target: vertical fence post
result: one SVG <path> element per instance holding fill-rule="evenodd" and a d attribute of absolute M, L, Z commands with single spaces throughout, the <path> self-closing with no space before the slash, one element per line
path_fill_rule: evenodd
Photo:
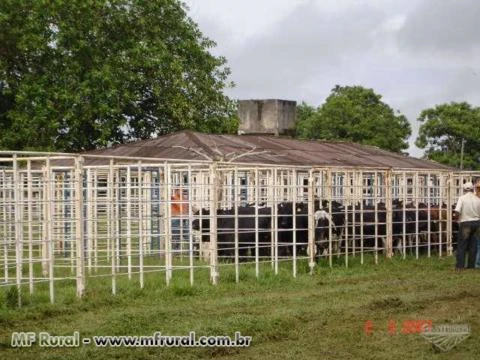
<path fill-rule="evenodd" d="M 344 244 L 345 250 L 344 261 L 345 259 L 345 267 L 349 268 L 348 267 L 349 263 L 349 250 L 348 243 L 350 234 L 349 231 L 352 225 L 350 222 L 348 210 L 349 208 L 349 202 L 351 202 L 351 184 L 350 179 L 351 173 L 347 171 L 343 172 L 342 196 L 344 202 L 344 206 L 345 226 L 344 230 L 345 238 Z M 341 248 L 339 246 L 338 255 L 339 257 L 341 253 Z"/>
<path fill-rule="evenodd" d="M 297 200 L 298 194 L 297 190 L 298 184 L 297 171 L 292 169 L 291 176 L 291 186 L 290 186 L 292 197 L 292 236 L 293 240 L 292 255 L 293 258 L 292 263 L 292 271 L 293 277 L 297 277 L 297 222 L 296 218 L 297 214 Z"/>
<path fill-rule="evenodd" d="M 109 244 L 107 241 L 107 248 L 110 244 L 111 247 L 110 252 L 111 265 L 112 287 L 112 294 L 115 295 L 116 293 L 116 248 L 117 240 L 116 240 L 119 235 L 116 229 L 116 226 L 114 212 L 115 194 L 114 190 L 116 187 L 116 181 L 118 181 L 118 176 L 115 181 L 114 166 L 114 160 L 110 159 L 107 185 L 108 193 L 107 211 L 108 225 L 107 224 L 108 230 L 107 235 L 112 238 Z M 108 260 L 108 254 L 107 256 L 107 262 Z"/>
<path fill-rule="evenodd" d="M 98 245 L 99 239 L 98 227 L 99 219 L 98 204 L 99 188 L 98 169 L 95 169 L 92 180 L 93 180 L 91 195 L 92 197 L 91 199 L 93 203 L 92 205 L 93 211 L 93 217 L 91 226 L 93 230 L 93 240 L 94 241 L 90 241 L 90 245 L 93 242 L 93 256 L 94 272 L 98 272 L 98 257 L 99 249 Z"/>
<path fill-rule="evenodd" d="M 14 206 L 15 232 L 16 266 L 16 282 L 18 293 L 18 307 L 21 307 L 22 303 L 21 296 L 22 268 L 23 252 L 23 225 L 21 215 L 21 208 L 23 205 L 20 199 L 20 185 L 18 163 L 17 155 L 13 155 L 13 192 Z"/>
<path fill-rule="evenodd" d="M 356 209 L 356 205 L 360 197 L 359 194 L 360 185 L 358 179 L 359 170 L 355 170 L 353 173 L 353 195 L 351 203 L 351 213 L 352 211 L 351 217 L 352 219 L 351 224 L 352 228 L 351 232 L 352 242 L 351 247 L 352 257 L 356 258 L 355 257 L 357 252 L 357 232 Z"/>
<path fill-rule="evenodd" d="M 309 260 L 310 274 L 314 274 L 315 260 L 315 224 L 315 218 L 314 212 L 315 214 L 314 201 L 314 184 L 313 169 L 309 169 L 308 188 L 308 238 Z"/>
<path fill-rule="evenodd" d="M 86 253 L 87 257 L 86 261 L 88 270 L 88 275 L 91 275 L 92 267 L 93 248 L 92 244 L 93 240 L 93 226 L 94 216 L 92 207 L 94 195 L 93 194 L 94 190 L 93 173 L 93 169 L 86 168 L 86 198 L 84 199 L 86 203 L 86 229 L 87 235 L 85 240 L 86 246 Z M 75 181 L 79 180 L 76 173 Z"/>
<path fill-rule="evenodd" d="M 451 256 L 453 251 L 452 238 L 452 234 L 453 230 L 452 225 L 452 211 L 454 192 L 454 176 L 453 172 L 448 172 L 447 189 L 447 244 L 447 254 Z"/>
<path fill-rule="evenodd" d="M 437 221 L 438 225 L 438 230 L 437 228 L 438 236 L 437 240 L 438 246 L 438 257 L 442 257 L 443 230 L 445 230 L 443 227 L 443 221 L 446 219 L 443 219 L 443 202 L 445 191 L 444 193 L 445 185 L 445 177 L 443 173 L 439 173 L 437 176 L 438 187 L 435 198 L 437 199 L 438 211 L 438 217 Z"/>
<path fill-rule="evenodd" d="M 234 209 L 234 252 L 235 280 L 237 284 L 240 280 L 239 273 L 239 233 L 238 229 L 239 227 L 238 210 L 239 205 L 240 207 L 240 202 L 238 202 L 238 196 L 242 194 L 239 192 L 240 188 L 238 184 L 238 174 L 237 167 L 235 167 L 234 174 L 234 181 L 236 185 L 235 188 L 235 193 L 233 205 Z"/>
<path fill-rule="evenodd" d="M 364 263 L 364 193 L 364 174 L 362 170 L 360 174 L 361 192 L 362 194 L 360 198 L 360 207 L 359 205 L 360 211 L 360 256 L 361 260 L 360 261 L 362 266 Z M 366 177 L 365 179 L 367 182 L 365 185 L 367 187 L 366 192 L 366 197 L 368 197 L 368 180 Z"/>
<path fill-rule="evenodd" d="M 333 186 L 333 179 L 332 172 L 330 168 L 329 167 L 326 171 L 327 182 L 327 194 L 328 208 L 328 212 L 330 216 L 334 216 L 334 214 L 332 214 L 332 208 Z M 333 267 L 332 250 L 333 252 L 332 246 L 333 246 L 332 242 L 332 238 L 333 234 L 332 227 L 333 226 L 332 221 L 329 221 L 328 230 L 329 234 L 328 241 L 328 247 L 329 265 L 331 269 Z M 338 241 L 338 239 L 335 240 Z"/>
<path fill-rule="evenodd" d="M 218 184 L 219 180 L 218 177 L 217 164 L 214 162 L 210 167 L 210 234 L 210 269 L 211 281 L 213 285 L 217 285 L 219 276 L 218 271 L 218 257 L 217 234 L 217 217 L 218 195 L 217 191 L 219 187 Z"/>
<path fill-rule="evenodd" d="M 387 258 L 391 258 L 393 255 L 393 237 L 392 230 L 393 228 L 392 224 L 393 220 L 392 213 L 393 209 L 392 202 L 392 195 L 393 191 L 392 182 L 392 170 L 387 170 L 385 174 L 385 190 L 386 212 L 386 254 Z"/>
<path fill-rule="evenodd" d="M 76 231 L 76 289 L 77 297 L 82 297 L 84 293 L 85 287 L 84 258 L 84 228 L 83 205 L 83 157 L 80 156 L 75 158 L 75 213 L 76 217 L 75 221 Z"/>
<path fill-rule="evenodd" d="M 431 193 L 431 183 L 432 179 L 430 173 L 429 173 L 425 176 L 427 195 L 426 193 L 427 203 L 427 257 L 431 257 L 431 210 L 432 206 Z"/>
<path fill-rule="evenodd" d="M 279 247 L 278 240 L 278 200 L 280 197 L 280 193 L 278 183 L 278 172 L 276 167 L 273 171 L 273 190 L 272 213 L 273 235 L 272 261 L 272 265 L 274 269 L 274 273 L 278 276 L 278 245 Z"/>
<path fill-rule="evenodd" d="M 415 171 L 413 179 L 413 196 L 415 207 L 415 255 L 417 260 L 418 258 L 418 254 L 419 254 L 418 250 L 419 240 L 419 191 L 418 187 L 420 186 L 419 184 L 419 180 L 418 171 Z"/>
<path fill-rule="evenodd" d="M 254 208 L 255 220 L 255 274 L 257 279 L 259 276 L 259 221 L 259 214 L 258 210 L 259 204 L 259 194 L 260 190 L 259 173 L 258 168 L 255 168 L 255 204 Z"/>
<path fill-rule="evenodd" d="M 2 207 L 2 218 L 1 220 L 3 225 L 2 228 L 3 251 L 3 258 L 4 278 L 4 282 L 7 283 L 9 282 L 8 266 L 9 268 L 8 259 L 8 254 L 9 248 L 7 230 L 7 207 L 9 206 L 7 200 L 8 199 L 7 195 L 8 191 L 7 186 L 7 176 L 6 172 L 3 168 L 0 173 L 1 173 L 2 185 L 1 191 L 0 204 Z"/>
<path fill-rule="evenodd" d="M 375 264 L 378 264 L 378 233 L 379 227 L 378 206 L 378 192 L 379 188 L 381 193 L 381 186 L 379 180 L 379 175 L 377 171 L 375 171 L 374 174 L 374 181 L 373 186 L 374 198 L 373 196 L 374 204 L 375 223 L 374 236 L 374 242 L 375 252 L 374 256 Z"/>
<path fill-rule="evenodd" d="M 53 199 L 53 185 L 52 174 L 49 157 L 47 156 L 45 168 L 45 214 L 44 225 L 45 229 L 44 236 L 44 245 L 42 248 L 42 256 L 45 260 L 45 267 L 43 268 L 44 274 L 48 275 L 49 281 L 50 302 L 53 304 L 55 299 L 54 294 L 54 257 L 53 228 L 52 217 L 53 213 L 52 209 Z"/>
<path fill-rule="evenodd" d="M 34 287 L 33 284 L 33 278 L 34 274 L 33 269 L 33 216 L 32 212 L 33 200 L 33 193 L 32 188 L 33 184 L 32 175 L 31 162 L 32 161 L 28 160 L 27 165 L 27 182 L 28 186 L 27 195 L 28 211 L 27 209 L 28 217 L 28 237 L 29 271 L 29 288 L 30 294 L 33 294 Z"/>
<path fill-rule="evenodd" d="M 139 265 L 139 276 L 140 288 L 144 288 L 144 232 L 145 234 L 144 225 L 143 202 L 143 191 L 144 193 L 143 181 L 142 162 L 138 160 L 138 168 L 137 172 L 138 176 L 137 201 L 138 207 L 138 245 Z"/>
<path fill-rule="evenodd" d="M 405 171 L 403 171 L 402 174 L 402 179 L 403 183 L 402 184 L 403 190 L 402 205 L 403 220 L 402 229 L 403 227 L 402 236 L 402 246 L 403 258 L 406 259 L 406 244 L 407 236 L 406 231 L 407 215 L 406 211 L 407 193 L 407 179 Z M 407 235 L 410 236 L 412 235 Z"/>
<path fill-rule="evenodd" d="M 166 278 L 166 283 L 168 286 L 172 277 L 172 269 L 173 261 L 172 256 L 171 221 L 172 214 L 171 207 L 171 168 L 169 164 L 165 163 L 164 170 L 165 168 L 164 185 L 164 201 L 165 206 L 164 213 L 165 213 L 164 220 L 164 246 L 165 256 Z"/>
<path fill-rule="evenodd" d="M 194 281 L 194 246 L 193 241 L 194 243 L 192 227 L 193 221 L 193 194 L 192 179 L 193 179 L 191 166 L 189 163 L 188 168 L 188 196 L 186 200 L 188 201 L 188 222 L 189 228 L 188 232 L 189 250 L 189 261 L 190 279 L 190 283 L 193 287 Z"/>
<path fill-rule="evenodd" d="M 131 280 L 132 276 L 132 237 L 131 235 L 132 231 L 131 227 L 132 217 L 131 205 L 132 200 L 131 196 L 132 188 L 132 183 L 131 166 L 127 164 L 126 183 L 126 232 L 127 242 L 126 246 L 127 258 L 127 265 L 128 279 Z"/>

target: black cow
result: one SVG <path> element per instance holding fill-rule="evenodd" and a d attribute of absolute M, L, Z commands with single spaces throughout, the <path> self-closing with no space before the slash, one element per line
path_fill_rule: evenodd
<path fill-rule="evenodd" d="M 377 205 L 370 205 L 365 202 L 361 204 L 350 205 L 343 209 L 344 211 L 342 215 L 345 220 L 343 228 L 344 240 L 341 245 L 345 246 L 345 242 L 348 242 L 350 248 L 354 246 L 359 250 L 362 246 L 364 250 L 375 249 L 375 242 L 379 248 L 382 240 L 386 235 L 386 208 L 384 203 L 377 203 Z"/>
<path fill-rule="evenodd" d="M 393 240 L 397 245 L 397 249 L 401 248 L 404 232 L 407 242 L 406 247 L 412 251 L 414 240 L 418 235 L 420 249 L 426 245 L 424 239 L 429 228 L 432 233 L 435 228 L 435 220 L 431 213 L 431 207 L 423 203 L 419 203 L 416 205 L 412 203 L 405 204 L 405 219 L 404 216 L 403 202 L 394 199 L 393 204 L 392 224 Z M 403 224 L 405 221 L 405 227 Z"/>
<path fill-rule="evenodd" d="M 296 250 L 296 255 L 305 255 L 308 243 L 308 204 L 301 202 L 295 203 L 295 209 L 292 202 L 282 202 L 278 204 L 278 252 L 279 256 L 293 256 L 293 249 L 294 235 L 295 233 Z M 293 230 L 295 223 L 295 232 Z"/>
<path fill-rule="evenodd" d="M 315 219 L 315 239 L 317 256 L 321 256 L 325 252 L 329 245 L 330 227 L 332 236 L 338 239 L 343 235 L 345 219 L 345 207 L 341 204 L 335 201 L 329 202 L 327 200 L 323 200 L 321 209 L 316 210 L 314 215 Z M 338 249 L 340 245 L 338 240 L 333 243 L 334 248 Z"/>
<path fill-rule="evenodd" d="M 308 242 L 308 226 L 309 220 L 308 207 L 308 203 L 300 202 L 295 203 L 295 210 L 292 202 L 283 202 L 278 204 L 278 230 L 279 256 L 293 256 L 293 245 L 294 233 L 297 245 L 296 250 L 297 255 L 303 256 L 307 254 Z M 329 202 L 325 200 L 321 202 L 318 200 L 314 200 L 314 217 L 316 250 L 317 254 L 321 254 L 325 249 L 328 242 L 329 230 L 329 223 L 332 222 L 332 235 L 340 237 L 342 232 L 345 217 L 343 205 L 335 201 Z M 331 215 L 328 213 L 331 209 Z M 295 224 L 295 232 L 293 230 Z"/>
<path fill-rule="evenodd" d="M 404 234 L 406 241 L 406 246 L 411 243 L 411 237 L 416 233 L 417 216 L 416 212 L 414 208 L 411 204 L 406 204 L 404 209 L 403 203 L 399 200 L 394 200 L 392 204 L 392 237 L 394 252 L 396 248 L 399 252 L 402 252 L 402 245 Z M 420 218 L 421 213 L 419 212 L 418 218 Z M 419 224 L 419 230 L 420 228 L 420 222 Z"/>
<path fill-rule="evenodd" d="M 270 254 L 271 240 L 271 208 L 267 207 L 258 207 L 258 228 L 255 218 L 255 206 L 247 206 L 245 207 L 237 207 L 238 225 L 237 223 L 239 257 L 243 260 L 246 260 L 247 256 L 255 254 L 256 234 L 258 231 L 259 256 L 267 256 Z M 227 259 L 232 259 L 235 254 L 235 210 L 232 208 L 227 210 L 217 209 L 217 242 L 218 256 Z M 202 241 L 210 241 L 210 223 L 209 210 L 203 209 L 201 226 L 202 230 Z M 199 219 L 195 219 L 192 224 L 192 228 L 196 230 L 200 230 L 200 223 Z"/>

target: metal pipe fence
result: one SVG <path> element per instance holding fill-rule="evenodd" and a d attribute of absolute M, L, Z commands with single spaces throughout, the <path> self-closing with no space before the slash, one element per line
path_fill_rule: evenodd
<path fill-rule="evenodd" d="M 158 273 L 168 285 L 177 271 L 188 271 L 191 285 L 199 271 L 209 271 L 211 282 L 215 285 L 221 278 L 222 268 L 233 267 L 237 283 L 243 268 L 250 264 L 258 277 L 265 263 L 274 273 L 278 273 L 280 263 L 289 262 L 293 276 L 297 275 L 299 262 L 306 262 L 313 273 L 315 266 L 331 266 L 338 258 L 348 266 L 352 258 L 359 258 L 361 263 L 378 262 L 380 257 L 405 256 L 451 256 L 456 240 L 456 224 L 452 218 L 452 209 L 462 192 L 461 187 L 465 181 L 477 181 L 480 173 L 434 170 L 319 167 L 314 168 L 205 162 L 174 162 L 163 159 L 96 157 L 94 166 L 88 156 L 24 153 L 2 154 L 0 176 L 0 286 L 15 286 L 20 290 L 34 292 L 39 282 L 48 284 L 50 301 L 55 302 L 55 286 L 60 280 L 75 283 L 77 295 L 82 296 L 87 284 L 86 279 L 99 276 L 111 278 L 112 294 L 117 293 L 117 277 L 122 276 L 137 280 L 143 288 L 146 273 Z"/>

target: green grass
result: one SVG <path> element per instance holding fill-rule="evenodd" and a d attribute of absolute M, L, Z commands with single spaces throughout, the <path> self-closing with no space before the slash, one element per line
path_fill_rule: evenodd
<path fill-rule="evenodd" d="M 242 266 L 240 283 L 236 284 L 232 266 L 222 269 L 219 286 L 210 286 L 206 269 L 195 273 L 195 286 L 189 286 L 188 271 L 175 271 L 170 286 L 166 287 L 163 273 L 146 274 L 144 289 L 140 289 L 136 275 L 130 282 L 123 276 L 118 278 L 117 296 L 110 295 L 110 278 L 92 278 L 88 280 L 87 291 L 83 299 L 77 299 L 71 281 L 56 283 L 56 305 L 49 304 L 47 284 L 38 284 L 32 297 L 23 294 L 24 307 L 15 309 L 16 292 L 10 288 L 0 288 L 0 359 L 190 359 L 207 358 L 228 359 L 439 359 L 477 359 L 480 352 L 479 269 L 456 274 L 453 270 L 453 258 L 400 259 L 382 260 L 378 265 L 372 265 L 373 259 L 366 258 L 368 265 L 359 265 L 358 259 L 350 259 L 349 269 L 339 260 L 331 269 L 322 264 L 313 275 L 309 275 L 306 263 L 299 263 L 297 279 L 291 276 L 291 263 L 281 263 L 279 274 L 275 276 L 268 265 L 262 266 L 260 279 L 256 279 L 253 265 Z M 82 337 L 97 335 L 151 335 L 157 330 L 166 335 L 184 335 L 194 330 L 197 335 L 232 335 L 237 331 L 252 337 L 252 345 L 247 348 L 97 348 L 93 345 L 76 348 L 42 348 L 37 345 L 19 349 L 10 347 L 11 333 L 19 331 L 48 332 L 58 335 L 68 335 L 78 330 Z M 419 334 L 401 334 L 403 321 L 430 319 L 435 324 L 457 323 L 470 325 L 472 332 L 469 338 L 447 353 L 437 353 Z M 397 335 L 389 335 L 388 326 L 390 319 L 398 325 Z M 371 320 L 374 327 L 371 335 L 365 335 L 364 326 L 367 320 Z"/>

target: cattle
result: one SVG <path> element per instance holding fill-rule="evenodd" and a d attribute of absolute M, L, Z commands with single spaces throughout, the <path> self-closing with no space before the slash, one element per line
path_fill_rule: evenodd
<path fill-rule="evenodd" d="M 318 256 L 323 255 L 328 245 L 328 242 L 330 234 L 330 226 L 332 226 L 332 234 L 336 233 L 337 229 L 335 225 L 332 217 L 326 210 L 322 209 L 316 211 L 314 215 L 315 223 L 315 237 L 316 253 Z"/>
<path fill-rule="evenodd" d="M 332 219 L 334 219 L 334 226 L 332 230 L 333 234 L 339 236 L 343 235 L 343 239 L 339 245 L 345 247 L 346 242 L 358 249 L 362 248 L 367 251 L 385 247 L 387 231 L 387 211 L 385 202 L 380 202 L 375 205 L 364 202 L 344 207 L 337 203 L 332 202 Z M 419 219 L 418 226 L 419 232 L 427 229 L 428 225 L 427 221 L 428 215 L 427 210 L 423 209 L 421 204 L 418 214 L 413 207 L 408 203 L 404 211 L 402 202 L 394 200 L 392 204 L 392 236 L 394 244 L 399 248 L 404 234 L 408 237 L 408 235 L 416 233 L 416 229 L 417 217 Z M 318 216 L 316 235 L 317 242 L 320 237 L 325 245 L 328 239 L 328 222 L 325 214 L 322 216 Z M 327 207 L 328 203 L 323 203 L 324 207 Z"/>
<path fill-rule="evenodd" d="M 402 201 L 394 199 L 392 211 L 392 234 L 394 246 L 402 253 L 404 235 L 406 242 L 405 246 L 411 251 L 417 246 L 420 252 L 427 250 L 427 242 L 426 238 L 430 232 L 430 240 L 431 244 L 438 244 L 439 240 L 439 233 L 446 234 L 447 224 L 447 210 L 446 205 L 430 205 L 420 202 L 416 204 L 412 203 L 408 203 L 404 206 Z M 456 229 L 456 224 L 454 220 L 452 223 L 452 235 L 455 239 Z M 446 241 L 444 237 L 442 241 Z"/>
<path fill-rule="evenodd" d="M 351 247 L 358 249 L 362 248 L 368 251 L 382 246 L 380 242 L 386 235 L 386 217 L 387 213 L 385 204 L 381 202 L 374 205 L 365 203 L 352 205 L 346 206 L 346 217 L 343 213 L 343 217 L 346 219 L 343 230 L 344 236 L 344 242 L 341 243 L 345 246 L 345 242 L 349 243 Z"/>
<path fill-rule="evenodd" d="M 330 202 L 323 200 L 321 204 L 322 205 L 321 209 L 316 210 L 314 215 L 315 225 L 315 236 L 316 252 L 318 256 L 322 255 L 327 249 L 329 244 L 330 228 L 331 228 L 331 235 L 337 239 L 332 245 L 338 249 L 340 245 L 338 240 L 343 235 L 345 220 L 345 207 L 341 204 L 335 201 Z"/>
<path fill-rule="evenodd" d="M 418 235 L 420 239 L 423 233 L 434 230 L 433 223 L 433 217 L 428 213 L 432 210 L 429 206 L 423 203 L 413 204 L 414 203 L 405 204 L 405 209 L 401 200 L 394 200 L 392 203 L 392 211 L 391 215 L 392 221 L 392 238 L 394 250 L 403 251 L 402 247 L 404 236 L 407 242 L 406 246 L 411 249 L 413 248 L 413 238 Z M 366 218 L 367 223 L 364 227 L 364 234 L 368 238 L 364 245 L 368 248 L 373 247 L 375 242 L 374 234 L 376 229 L 376 234 L 380 239 L 380 246 L 385 248 L 386 234 L 386 221 L 387 213 L 385 203 L 381 202 L 377 204 L 376 218 L 377 222 L 375 226 L 375 213 L 374 206 L 370 206 L 364 207 L 364 211 L 366 210 L 364 217 L 364 222 Z M 376 244 L 379 245 L 378 239 Z"/>
<path fill-rule="evenodd" d="M 448 214 L 448 209 L 446 203 L 441 205 L 432 205 L 428 207 L 426 205 L 424 206 L 426 215 L 427 219 L 429 214 L 430 222 L 430 231 L 431 233 L 430 238 L 430 242 L 438 246 L 440 242 L 445 243 L 446 237 L 447 224 Z M 458 233 L 458 225 L 457 220 L 454 215 L 455 215 L 454 211 L 455 205 L 453 205 L 451 209 L 452 218 L 451 227 L 452 242 L 455 246 Z"/>
<path fill-rule="evenodd" d="M 323 201 L 322 208 L 315 213 L 316 228 L 315 233 L 315 239 L 317 246 L 317 254 L 325 251 L 329 243 L 329 224 L 332 223 L 332 235 L 342 239 L 337 243 L 341 251 L 348 241 L 349 247 L 355 246 L 358 250 L 361 246 L 365 251 L 381 248 L 385 249 L 387 230 L 387 211 L 385 202 L 380 202 L 374 205 L 365 202 L 343 207 L 340 203 Z M 425 239 L 429 231 L 431 244 L 438 244 L 440 228 L 445 235 L 447 224 L 447 206 L 429 205 L 422 203 L 415 204 L 409 203 L 404 206 L 402 201 L 397 199 L 392 201 L 392 208 L 391 212 L 392 226 L 391 231 L 394 251 L 403 251 L 403 242 L 405 238 L 407 248 L 411 250 L 415 247 L 414 242 L 418 241 L 419 252 L 428 247 Z M 454 244 L 458 226 L 454 220 L 452 226 L 452 235 Z"/>
<path fill-rule="evenodd" d="M 348 246 L 350 252 L 352 247 L 369 251 L 385 248 L 387 234 L 387 208 L 385 203 L 379 202 L 373 205 L 366 202 L 345 206 L 335 201 L 315 200 L 313 214 L 315 250 L 318 256 L 323 255 L 331 243 L 332 247 L 331 251 L 340 253 Z M 394 251 L 398 250 L 403 251 L 403 240 L 408 248 L 413 249 L 413 243 L 418 239 L 419 249 L 426 245 L 421 236 L 430 228 L 432 244 L 435 240 L 435 233 L 441 224 L 442 231 L 446 230 L 447 211 L 445 207 L 431 206 L 421 203 L 415 204 L 409 203 L 404 205 L 400 200 L 393 200 L 391 213 L 392 225 L 391 229 Z M 272 208 L 250 204 L 244 207 L 237 207 L 238 221 L 237 226 L 239 254 L 242 261 L 256 255 L 256 236 L 258 236 L 258 250 L 260 258 L 271 256 L 272 240 Z M 309 231 L 309 207 L 307 202 L 286 202 L 277 203 L 277 224 L 278 256 L 283 257 L 291 257 L 294 253 L 294 238 L 296 245 L 296 256 L 303 256 L 307 254 Z M 217 211 L 217 232 L 218 254 L 220 258 L 233 259 L 235 252 L 235 208 Z M 210 217 L 208 210 L 202 210 L 201 225 L 199 219 L 194 220 L 192 225 L 194 229 L 202 229 L 202 241 L 209 241 Z M 255 219 L 256 210 L 258 214 L 258 225 Z"/>
<path fill-rule="evenodd" d="M 427 250 L 427 234 L 430 233 L 430 243 L 438 245 L 440 229 L 443 234 L 446 234 L 447 224 L 447 210 L 445 205 L 430 205 L 420 202 L 416 204 L 412 203 L 405 204 L 405 209 L 403 211 L 403 203 L 400 201 L 394 202 L 393 233 L 394 241 L 396 236 L 399 249 L 401 246 L 400 235 L 403 241 L 403 218 L 395 217 L 395 214 L 401 214 L 405 211 L 405 227 L 406 247 L 411 251 L 418 246 L 419 252 Z M 455 234 L 455 222 L 452 223 L 453 234 Z M 402 229 L 397 231 L 398 227 Z"/>
<path fill-rule="evenodd" d="M 296 251 L 297 255 L 307 254 L 306 252 L 308 241 L 308 204 L 301 202 L 295 203 L 295 208 L 293 202 L 282 202 L 277 205 L 278 222 L 277 226 L 278 230 L 278 256 L 292 256 L 293 254 L 294 235 L 295 235 Z M 295 226 L 295 231 L 293 230 Z"/>
<path fill-rule="evenodd" d="M 267 207 L 258 207 L 258 228 L 256 223 L 255 214 L 256 210 L 254 206 L 247 206 L 245 207 L 237 207 L 238 224 L 235 227 L 235 209 L 231 208 L 226 210 L 220 209 L 217 210 L 217 242 L 218 256 L 227 260 L 233 259 L 235 255 L 235 233 L 238 232 L 238 253 L 241 260 L 246 260 L 255 253 L 256 241 L 256 235 L 258 232 L 259 256 L 264 257 L 270 255 L 271 239 L 271 208 Z M 208 209 L 202 209 L 202 213 L 201 224 L 199 219 L 195 219 L 192 224 L 193 230 L 200 230 L 200 223 L 202 232 L 202 242 L 210 242 L 210 213 Z M 195 216 L 199 216 L 198 212 Z"/>
<path fill-rule="evenodd" d="M 417 222 L 417 212 L 411 204 L 406 204 L 404 209 L 403 203 L 398 200 L 393 202 L 392 217 L 392 237 L 394 250 L 401 252 L 403 251 L 403 246 L 404 236 L 406 242 L 405 246 L 411 247 L 412 237 L 416 232 Z M 423 220 L 424 214 L 418 213 L 420 218 L 422 215 L 422 229 L 424 225 Z"/>

